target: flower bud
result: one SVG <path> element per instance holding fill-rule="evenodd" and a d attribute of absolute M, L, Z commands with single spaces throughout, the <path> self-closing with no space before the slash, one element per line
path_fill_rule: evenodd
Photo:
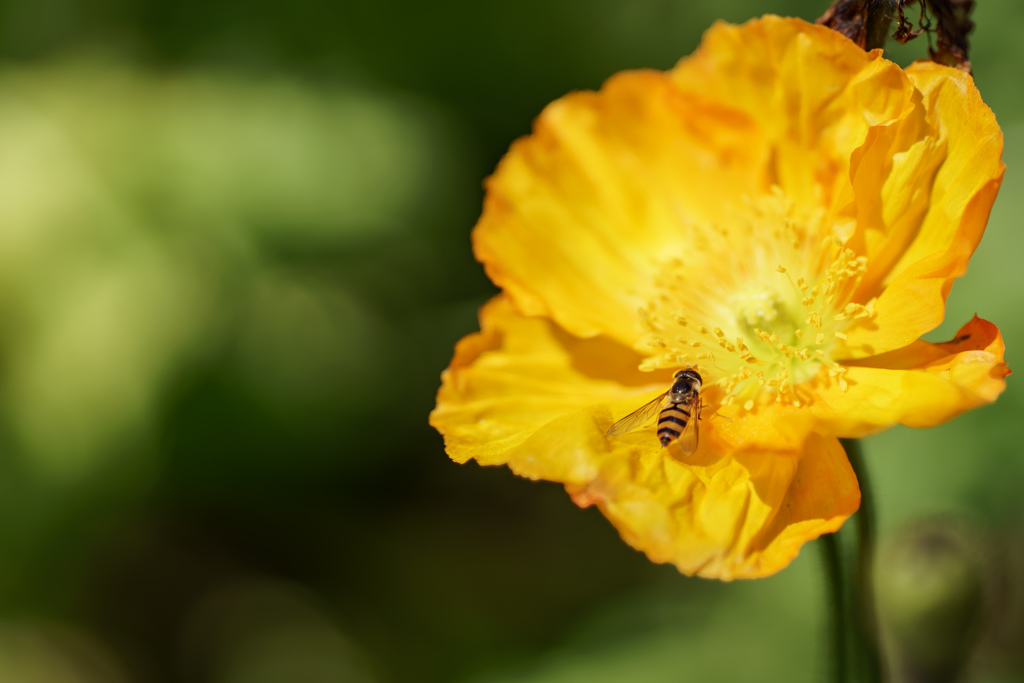
<path fill-rule="evenodd" d="M 971 541 L 962 528 L 939 522 L 912 527 L 889 543 L 879 558 L 877 584 L 879 615 L 890 646 L 893 663 L 904 679 L 913 683 L 935 683 L 957 680 L 976 642 L 982 620 L 984 593 L 983 579 L 978 562 L 977 543 Z"/>

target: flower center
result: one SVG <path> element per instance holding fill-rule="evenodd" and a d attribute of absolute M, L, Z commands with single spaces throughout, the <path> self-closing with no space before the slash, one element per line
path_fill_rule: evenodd
<path fill-rule="evenodd" d="M 799 216 L 779 190 L 749 205 L 730 230 L 696 227 L 689 230 L 694 244 L 659 266 L 648 303 L 638 311 L 643 325 L 651 334 L 642 344 L 648 355 L 640 368 L 648 370 L 696 365 L 706 381 L 724 389 L 723 405 L 737 405 L 748 412 L 769 399 L 799 407 L 808 403 L 812 394 L 802 386 L 825 368 L 846 389 L 845 369 L 831 358 L 836 347 L 846 339 L 845 329 L 859 320 L 873 316 L 873 301 L 865 305 L 849 302 L 866 268 L 866 259 L 858 256 L 824 226 L 820 215 Z"/>

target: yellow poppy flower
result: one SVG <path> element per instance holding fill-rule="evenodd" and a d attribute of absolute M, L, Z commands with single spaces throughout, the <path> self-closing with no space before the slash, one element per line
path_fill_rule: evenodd
<path fill-rule="evenodd" d="M 983 231 L 1003 174 L 1001 131 L 967 73 L 923 61 L 904 70 L 827 29 L 798 20 L 768 16 L 740 26 L 718 23 L 707 32 L 698 51 L 668 72 L 636 71 L 615 75 L 597 92 L 572 93 L 545 108 L 530 135 L 515 142 L 489 181 L 483 214 L 473 233 L 474 252 L 503 293 L 481 309 L 481 331 L 459 341 L 431 417 L 454 461 L 507 466 L 524 477 L 562 482 L 579 506 L 596 504 L 632 546 L 689 574 L 725 579 L 766 576 L 789 564 L 804 542 L 837 529 L 858 507 L 861 492 L 837 437 L 861 437 L 896 424 L 932 426 L 994 399 L 1006 388 L 1002 341 L 997 327 L 976 317 L 951 342 L 934 344 L 919 339 L 943 320 L 945 299 L 955 278 L 963 273 Z M 608 426 L 668 389 L 673 371 L 694 364 L 704 379 L 699 447 L 690 457 L 661 446 L 652 428 L 609 437 Z"/>

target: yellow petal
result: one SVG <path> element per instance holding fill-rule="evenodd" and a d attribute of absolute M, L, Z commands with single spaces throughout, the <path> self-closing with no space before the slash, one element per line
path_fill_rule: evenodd
<path fill-rule="evenodd" d="M 766 408 L 763 420 L 730 420 L 708 413 L 700 423 L 700 448 L 688 459 L 659 446 L 652 427 L 610 439 L 604 433 L 612 422 L 665 390 L 669 377 L 637 372 L 635 353 L 608 339 L 575 339 L 546 320 L 518 315 L 503 297 L 497 297 L 481 311 L 482 332 L 463 339 L 445 376 L 431 423 L 443 433 L 449 455 L 460 463 L 472 458 L 483 464 L 506 464 L 521 476 L 563 482 L 579 505 L 597 504 L 629 543 L 659 562 L 670 562 L 686 573 L 726 579 L 768 575 L 788 564 L 803 542 L 838 527 L 856 508 L 859 494 L 852 474 L 836 439 L 806 435 L 806 430 L 786 429 L 782 414 Z"/>
<path fill-rule="evenodd" d="M 881 57 L 881 51 L 866 52 L 832 30 L 797 19 L 766 16 L 739 26 L 719 22 L 706 32 L 698 50 L 675 67 L 671 76 L 681 92 L 751 118 L 770 149 L 761 172 L 761 189 L 777 184 L 791 200 L 808 208 L 831 207 L 842 197 L 848 198 L 848 171 L 851 154 L 863 141 L 870 125 L 892 121 L 909 109 L 913 90 L 897 66 Z"/>
<path fill-rule="evenodd" d="M 693 456 L 683 463 L 666 455 L 665 450 L 634 452 L 607 461 L 591 484 L 567 487 L 581 506 L 596 503 L 630 545 L 646 553 L 652 561 L 672 563 L 683 573 L 726 580 L 767 576 L 789 565 L 803 543 L 838 528 L 858 508 L 860 497 L 856 479 L 836 438 L 809 435 L 801 450 L 794 453 L 755 449 L 719 451 L 712 432 Z"/>
<path fill-rule="evenodd" d="M 512 451 L 520 447 L 536 430 L 576 410 L 627 398 L 640 406 L 638 395 L 665 390 L 671 373 L 641 373 L 637 368 L 640 356 L 619 344 L 603 338 L 577 339 L 543 318 L 528 318 L 515 312 L 505 296 L 498 296 L 481 309 L 481 332 L 467 336 L 458 343 L 451 365 L 443 374 L 436 407 L 429 422 L 444 435 L 447 453 L 459 463 L 474 458 L 484 465 L 511 463 Z M 562 481 L 586 480 L 588 475 L 571 474 L 578 469 L 586 473 L 593 467 L 585 447 L 593 435 L 572 433 L 579 442 L 548 458 L 532 461 L 526 456 L 512 468 L 524 476 Z M 612 419 L 608 413 L 603 428 L 590 427 L 601 439 Z"/>
<path fill-rule="evenodd" d="M 848 387 L 843 391 L 838 378 L 818 377 L 817 397 L 810 409 L 819 421 L 819 429 L 844 437 L 861 437 L 899 423 L 914 427 L 928 427 L 942 423 L 968 410 L 993 402 L 1005 389 L 1008 370 L 1003 358 L 1004 344 L 998 329 L 992 323 L 976 317 L 960 329 L 953 341 L 936 344 L 918 341 L 904 348 L 850 364 L 843 378 Z"/>
<path fill-rule="evenodd" d="M 604 333 L 632 346 L 642 334 L 635 311 L 645 300 L 644 285 L 648 282 L 660 258 L 685 242 L 686 223 L 707 220 L 725 203 L 754 189 L 765 148 L 749 139 L 756 131 L 755 123 L 743 115 L 678 94 L 667 75 L 653 70 L 617 74 L 597 93 L 574 93 L 549 105 L 536 120 L 533 134 L 515 142 L 488 182 L 483 214 L 473 233 L 475 256 L 483 262 L 490 278 L 510 295 L 523 314 L 548 316 L 579 337 Z"/>
<path fill-rule="evenodd" d="M 856 153 L 851 173 L 856 191 L 858 234 L 850 244 L 868 257 L 868 271 L 853 300 L 864 302 L 877 296 L 874 317 L 848 329 L 846 346 L 837 351 L 837 358 L 861 358 L 904 347 L 938 325 L 944 317 L 945 300 L 954 279 L 963 274 L 984 230 L 1005 169 L 1000 159 L 1004 139 L 990 109 L 984 104 L 969 74 L 929 62 L 918 62 L 905 71 L 915 88 L 915 112 L 893 125 L 873 128 L 865 145 Z"/>
<path fill-rule="evenodd" d="M 751 554 L 751 560 L 744 568 L 743 576 L 753 578 L 769 574 L 788 565 L 804 543 L 821 535 L 838 530 L 842 523 L 860 507 L 860 491 L 856 478 L 843 449 L 836 438 L 812 435 L 808 439 L 794 475 L 777 514 L 761 531 L 754 544 L 758 552 Z"/>

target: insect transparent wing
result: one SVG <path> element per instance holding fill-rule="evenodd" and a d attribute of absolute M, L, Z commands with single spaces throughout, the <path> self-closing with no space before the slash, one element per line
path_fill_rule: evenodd
<path fill-rule="evenodd" d="M 632 413 L 623 418 L 611 426 L 606 432 L 607 436 L 615 436 L 625 433 L 642 426 L 654 418 L 659 411 L 662 400 L 669 392 L 665 392 Z"/>
<path fill-rule="evenodd" d="M 702 404 L 699 395 L 691 406 L 691 416 L 677 441 L 679 448 L 684 455 L 688 456 L 693 454 L 697 450 L 699 437 L 699 426 L 698 426 Z"/>

